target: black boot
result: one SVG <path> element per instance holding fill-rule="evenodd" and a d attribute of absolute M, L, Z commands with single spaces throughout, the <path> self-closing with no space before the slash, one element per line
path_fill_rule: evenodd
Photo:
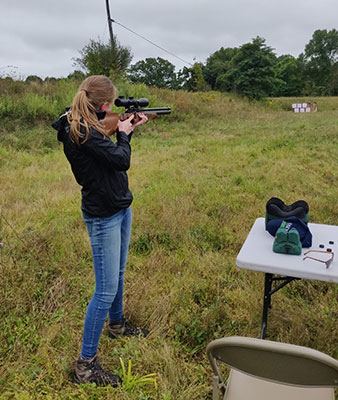
<path fill-rule="evenodd" d="M 124 336 L 129 337 L 134 336 L 138 336 L 145 337 L 149 334 L 149 330 L 146 329 L 133 326 L 128 320 L 124 319 L 121 321 L 117 322 L 109 323 L 108 328 L 108 336 L 113 339 L 118 338 Z"/>
<path fill-rule="evenodd" d="M 97 356 L 95 356 L 91 359 L 87 360 L 83 360 L 80 358 L 76 360 L 75 364 L 74 379 L 75 383 L 81 384 L 84 383 L 95 383 L 99 386 L 106 386 L 110 385 L 114 387 L 118 386 L 122 382 L 120 377 L 111 373 L 104 371 L 100 365 Z"/>

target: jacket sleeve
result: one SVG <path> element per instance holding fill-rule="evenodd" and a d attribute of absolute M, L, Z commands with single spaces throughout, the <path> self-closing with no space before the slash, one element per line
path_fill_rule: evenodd
<path fill-rule="evenodd" d="M 57 137 L 58 141 L 63 142 L 65 130 L 65 126 L 67 125 L 67 113 L 66 113 L 62 115 L 59 118 L 51 124 L 51 125 L 58 133 L 57 132 Z"/>
<path fill-rule="evenodd" d="M 112 142 L 109 138 L 105 137 L 100 133 L 93 129 L 91 129 L 89 137 L 87 141 L 80 145 L 86 153 L 101 163 L 116 170 L 123 171 L 128 170 L 130 166 L 131 150 L 128 135 L 123 132 L 117 132 L 117 142 Z"/>

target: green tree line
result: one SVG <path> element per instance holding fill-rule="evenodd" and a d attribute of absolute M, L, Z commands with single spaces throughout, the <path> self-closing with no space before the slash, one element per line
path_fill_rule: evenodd
<path fill-rule="evenodd" d="M 131 65 L 132 54 L 130 49 L 119 44 L 115 37 L 113 43 L 104 43 L 100 40 L 91 40 L 80 52 L 80 57 L 74 59 L 74 66 L 78 67 L 68 78 L 82 78 L 87 74 L 104 74 L 114 79 L 122 77 L 134 83 L 143 83 L 147 85 L 177 90 L 198 91 L 214 90 L 234 93 L 256 99 L 267 97 L 310 96 L 333 96 L 338 95 L 338 33 L 337 29 L 315 31 L 303 52 L 297 57 L 290 55 L 277 56 L 273 49 L 267 45 L 265 38 L 257 37 L 237 48 L 221 48 L 209 56 L 205 63 L 197 62 L 192 67 L 184 67 L 176 73 L 174 64 L 160 57 L 141 60 Z M 43 81 L 38 76 L 29 76 L 26 81 Z"/>
<path fill-rule="evenodd" d="M 268 96 L 304 96 L 312 95 L 321 96 L 338 94 L 338 30 L 331 30 L 316 30 L 303 52 L 297 58 L 291 55 L 277 56 L 272 48 L 267 45 L 264 38 L 257 37 L 237 48 L 221 48 L 209 56 L 205 63 L 196 63 L 190 68 L 185 67 L 176 74 L 174 66 L 168 61 L 158 58 L 149 58 L 138 62 L 129 68 L 127 74 L 132 82 L 141 82 L 151 85 L 176 89 L 185 89 L 190 91 L 213 90 L 232 92 L 258 99 Z"/>

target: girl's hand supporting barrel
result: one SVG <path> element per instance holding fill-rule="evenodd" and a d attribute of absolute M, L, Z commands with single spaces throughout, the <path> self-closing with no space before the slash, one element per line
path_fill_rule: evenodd
<path fill-rule="evenodd" d="M 137 117 L 138 117 L 135 122 L 134 124 L 134 128 L 136 128 L 136 127 L 144 124 L 148 121 L 148 117 L 143 113 L 137 113 Z"/>

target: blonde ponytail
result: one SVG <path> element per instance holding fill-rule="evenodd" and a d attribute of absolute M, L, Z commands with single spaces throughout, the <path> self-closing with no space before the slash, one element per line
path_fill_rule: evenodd
<path fill-rule="evenodd" d="M 90 133 L 90 125 L 104 136 L 109 136 L 101 124 L 100 124 L 96 114 L 100 109 L 103 104 L 107 103 L 109 104 L 113 102 L 117 92 L 116 89 L 112 83 L 106 76 L 100 75 L 95 75 L 87 78 L 82 82 L 77 93 L 74 98 L 71 109 L 67 114 L 67 118 L 70 125 L 70 136 L 79 146 L 80 142 L 80 138 L 84 138 L 83 143 L 87 141 Z M 84 128 L 86 133 L 84 135 L 82 127 Z"/>

